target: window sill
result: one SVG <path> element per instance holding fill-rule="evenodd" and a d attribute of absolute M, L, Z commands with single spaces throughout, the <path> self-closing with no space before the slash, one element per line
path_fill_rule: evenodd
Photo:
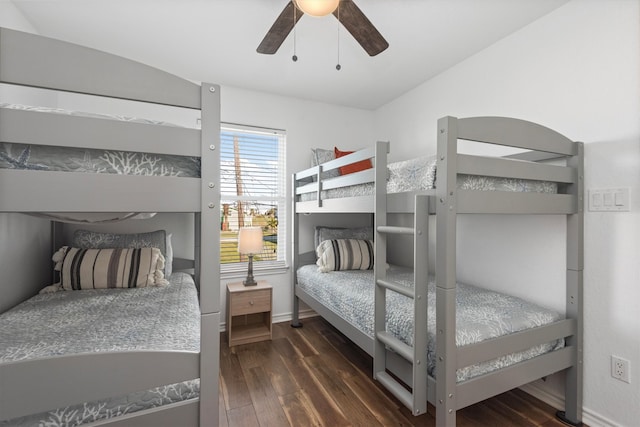
<path fill-rule="evenodd" d="M 289 267 L 285 265 L 279 266 L 256 268 L 254 264 L 254 268 L 253 270 L 254 276 L 266 276 L 283 274 L 289 272 Z M 246 265 L 241 269 L 236 269 L 225 271 L 221 271 L 220 278 L 223 280 L 233 279 L 246 278 L 247 274 L 247 267 Z"/>

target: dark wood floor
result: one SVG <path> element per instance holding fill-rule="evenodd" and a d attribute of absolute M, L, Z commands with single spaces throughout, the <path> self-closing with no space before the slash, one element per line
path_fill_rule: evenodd
<path fill-rule="evenodd" d="M 435 426 L 435 410 L 431 406 L 428 414 L 413 418 L 409 410 L 371 378 L 372 359 L 321 318 L 305 319 L 303 328 L 293 330 L 288 323 L 274 324 L 272 341 L 229 347 L 224 332 L 221 337 L 221 361 L 220 425 L 234 427 L 267 426 Z M 518 389 L 458 411 L 456 423 L 460 426 L 565 426 L 554 417 L 555 409 Z"/>

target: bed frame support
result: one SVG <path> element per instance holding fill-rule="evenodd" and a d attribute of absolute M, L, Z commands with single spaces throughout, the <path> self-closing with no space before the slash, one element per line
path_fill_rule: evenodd
<path fill-rule="evenodd" d="M 299 221 L 295 221 L 297 213 L 296 211 L 297 201 L 296 193 L 298 182 L 294 173 L 292 179 L 292 206 L 291 210 L 294 221 L 292 236 L 292 261 L 293 265 L 290 270 L 291 278 L 291 283 L 294 284 L 293 291 L 293 304 L 292 319 L 290 325 L 294 328 L 299 328 L 303 326 L 299 319 L 299 298 L 296 294 L 295 289 L 295 284 L 297 284 L 297 271 L 300 266 L 299 245 Z M 318 180 L 320 177 L 320 171 L 318 167 Z M 318 190 L 318 198 L 320 193 Z"/>
<path fill-rule="evenodd" d="M 566 246 L 567 250 L 567 264 L 566 317 L 576 320 L 576 333 L 566 339 L 566 345 L 574 349 L 572 365 L 566 372 L 565 385 L 565 410 L 557 413 L 557 417 L 566 423 L 577 426 L 582 425 L 583 375 L 583 296 L 584 244 L 583 236 L 584 224 L 584 144 L 580 142 L 577 145 L 578 152 L 568 160 L 568 165 L 575 168 L 578 172 L 577 182 L 568 186 L 567 192 L 574 195 L 578 204 L 575 214 L 567 216 Z"/>
<path fill-rule="evenodd" d="M 438 120 L 437 151 L 438 184 L 436 188 L 436 264 L 435 268 L 436 284 L 436 362 L 436 426 L 455 426 L 457 405 L 456 374 L 457 367 L 456 324 L 456 256 L 457 214 L 457 146 L 458 136 L 457 119 L 453 117 L 445 117 Z"/>
<path fill-rule="evenodd" d="M 201 181 L 201 200 L 200 213 L 196 215 L 196 224 L 199 224 L 200 233 L 196 238 L 196 256 L 199 281 L 201 317 L 200 362 L 200 391 L 199 426 L 217 425 L 219 421 L 219 407 L 218 402 L 219 380 L 220 286 L 220 249 L 220 185 L 220 161 L 219 146 L 220 130 L 219 126 L 220 108 L 220 86 L 204 83 L 201 87 Z"/>

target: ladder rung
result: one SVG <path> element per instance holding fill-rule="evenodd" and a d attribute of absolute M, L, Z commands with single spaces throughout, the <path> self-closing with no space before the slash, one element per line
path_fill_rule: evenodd
<path fill-rule="evenodd" d="M 406 360 L 413 363 L 414 359 L 414 352 L 412 347 L 404 343 L 396 338 L 392 335 L 385 331 L 381 331 L 376 334 L 379 341 L 380 341 L 404 358 Z"/>
<path fill-rule="evenodd" d="M 378 226 L 377 229 L 378 232 L 392 234 L 404 234 L 413 235 L 414 233 L 414 228 L 410 227 L 390 226 Z"/>
<path fill-rule="evenodd" d="M 381 383 L 397 398 L 406 406 L 413 412 L 413 395 L 397 381 L 390 375 L 386 371 L 376 372 L 375 378 Z"/>
<path fill-rule="evenodd" d="M 401 294 L 410 298 L 414 299 L 414 292 L 412 288 L 408 288 L 404 286 L 399 285 L 393 282 L 386 281 L 386 280 L 379 279 L 375 282 L 379 285 L 385 288 Z"/>

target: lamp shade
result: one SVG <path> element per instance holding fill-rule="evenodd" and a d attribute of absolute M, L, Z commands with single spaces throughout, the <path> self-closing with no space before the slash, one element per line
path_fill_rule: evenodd
<path fill-rule="evenodd" d="M 261 227 L 244 227 L 240 229 L 238 235 L 238 252 L 242 254 L 255 254 L 261 252 L 263 247 L 263 235 Z"/>
<path fill-rule="evenodd" d="M 294 0 L 297 7 L 305 13 L 309 15 L 318 17 L 325 16 L 330 14 L 337 8 L 339 4 L 339 0 Z"/>

